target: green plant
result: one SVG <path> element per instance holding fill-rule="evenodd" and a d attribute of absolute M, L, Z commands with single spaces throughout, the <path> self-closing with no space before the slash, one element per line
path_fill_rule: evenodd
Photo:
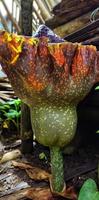
<path fill-rule="evenodd" d="M 81 188 L 79 193 L 78 200 L 99 200 L 99 192 L 96 184 L 94 180 L 90 178 L 87 180 L 86 180 Z"/>
<path fill-rule="evenodd" d="M 99 90 L 99 86 L 97 86 L 96 85 L 95 90 Z"/>
<path fill-rule="evenodd" d="M 47 158 L 44 152 L 41 152 L 39 155 L 39 159 L 42 160 L 47 160 Z"/>
<path fill-rule="evenodd" d="M 0 119 L 1 127 L 3 128 L 7 128 L 8 130 L 11 122 L 16 128 L 18 133 L 19 133 L 20 123 L 21 109 L 20 111 L 21 101 L 20 99 L 16 99 L 14 100 L 8 101 L 5 103 L 0 103 Z"/>
<path fill-rule="evenodd" d="M 42 151 L 39 155 L 39 159 L 45 162 L 46 163 L 48 163 L 48 159 L 45 153 L 43 152 Z"/>
<path fill-rule="evenodd" d="M 99 130 L 98 130 L 95 132 L 99 134 Z"/>

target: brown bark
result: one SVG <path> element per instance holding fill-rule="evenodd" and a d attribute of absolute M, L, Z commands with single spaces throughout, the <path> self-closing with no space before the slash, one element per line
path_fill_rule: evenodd
<path fill-rule="evenodd" d="M 25 35 L 31 36 L 32 34 L 32 8 L 33 0 L 21 0 L 21 32 L 24 36 Z"/>
<path fill-rule="evenodd" d="M 21 144 L 22 153 L 31 153 L 33 150 L 33 133 L 31 125 L 30 113 L 30 109 L 29 108 L 26 104 L 22 103 L 21 108 L 21 114 L 22 112 L 21 117 L 21 132 L 22 146 Z"/>

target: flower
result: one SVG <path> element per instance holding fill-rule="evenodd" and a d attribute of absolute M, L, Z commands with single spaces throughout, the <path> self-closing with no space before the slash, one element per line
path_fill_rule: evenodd
<path fill-rule="evenodd" d="M 97 54 L 96 47 L 92 46 L 84 46 L 80 44 L 76 43 L 65 42 L 54 44 L 56 43 L 48 43 L 46 37 L 37 38 L 20 36 L 14 34 L 10 34 L 4 31 L 0 33 L 0 60 L 3 66 L 4 71 L 6 72 L 17 95 L 29 104 L 32 102 L 33 104 L 41 102 L 42 100 L 54 102 L 62 101 L 64 104 L 69 102 L 70 103 L 77 103 L 85 97 L 90 90 L 94 83 L 97 75 L 96 71 L 96 66 Z"/>
<path fill-rule="evenodd" d="M 51 160 L 51 165 L 52 177 L 50 183 L 52 191 L 57 192 L 62 194 L 65 189 L 64 177 L 63 168 L 63 160 L 61 152 L 61 148 L 70 143 L 70 141 L 74 138 L 77 122 L 76 106 L 79 101 L 83 99 L 90 90 L 94 83 L 98 80 L 98 75 L 97 77 L 99 67 L 98 64 L 99 62 L 96 47 L 92 46 L 84 46 L 80 44 L 76 43 L 65 42 L 59 43 L 49 43 L 48 37 L 43 36 L 38 38 L 19 36 L 5 32 L 0 32 L 0 61 L 4 70 L 8 76 L 9 79 L 18 97 L 22 99 L 26 103 L 30 105 L 31 115 L 31 121 L 35 136 L 38 142 L 50 148 Z"/>

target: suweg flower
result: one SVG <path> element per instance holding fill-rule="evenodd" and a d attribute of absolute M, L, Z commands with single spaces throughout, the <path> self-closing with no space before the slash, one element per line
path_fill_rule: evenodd
<path fill-rule="evenodd" d="M 51 154 L 52 172 L 51 189 L 57 192 L 61 192 L 65 188 L 64 184 L 63 165 L 63 161 L 60 149 L 70 142 L 74 136 L 76 128 L 77 120 L 76 111 L 76 107 L 77 103 L 85 97 L 90 90 L 93 85 L 98 78 L 97 74 L 98 70 L 98 54 L 95 46 L 84 46 L 80 44 L 76 43 L 65 42 L 59 43 L 48 43 L 47 37 L 36 38 L 30 37 L 18 36 L 14 34 L 9 34 L 6 32 L 0 32 L 0 61 L 18 97 L 22 99 L 26 103 L 30 106 L 31 110 L 31 115 L 32 123 L 36 138 L 41 144 L 45 145 L 50 147 Z"/>
<path fill-rule="evenodd" d="M 64 101 L 64 103 L 71 102 L 75 103 L 82 99 L 89 91 L 96 79 L 96 71 L 95 73 L 96 67 L 96 48 L 93 46 L 82 46 L 81 44 L 66 42 L 54 44 L 47 44 L 47 38 L 43 37 L 41 39 L 25 37 L 6 33 L 7 32 L 0 32 L 0 59 L 4 69 L 8 76 L 16 92 L 22 98 L 28 103 L 33 97 L 34 101 L 31 103 L 36 102 L 37 104 L 37 100 L 35 96 L 39 97 L 39 101 L 42 101 L 43 98 L 46 98 L 46 100 L 51 101 Z"/>

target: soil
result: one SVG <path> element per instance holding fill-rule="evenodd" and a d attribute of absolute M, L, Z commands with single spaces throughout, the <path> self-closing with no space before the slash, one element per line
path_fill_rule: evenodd
<path fill-rule="evenodd" d="M 88 142 L 87 140 L 87 144 L 83 142 L 79 147 L 77 147 L 73 153 L 69 155 L 63 154 L 64 158 L 64 171 L 65 179 L 67 186 L 67 188 L 71 186 L 73 186 L 76 192 L 78 193 L 84 181 L 88 178 L 93 178 L 96 182 L 98 185 L 98 172 L 97 172 L 99 156 L 99 138 L 96 137 L 93 141 L 90 137 Z M 17 183 L 23 183 L 27 184 L 31 187 L 45 187 L 49 185 L 49 183 L 44 181 L 34 181 L 28 177 L 28 176 L 25 171 L 18 168 L 15 168 L 11 166 L 11 161 L 10 161 L 0 166 L 0 177 L 0 200 L 7 200 L 10 194 L 8 195 L 7 191 L 12 191 L 11 193 L 14 193 L 13 189 Z M 35 142 L 34 143 L 34 147 L 33 154 L 22 155 L 22 157 L 18 159 L 17 160 L 21 162 L 27 161 L 32 165 L 36 167 L 40 167 L 40 168 L 45 170 L 50 173 L 50 160 L 49 149 Z M 0 152 L 5 149 L 7 150 L 5 151 L 9 151 L 9 147 L 10 145 L 10 150 L 14 148 L 15 149 L 16 147 L 12 144 L 7 142 L 7 144 L 5 145 L 1 143 L 0 148 Z M 43 152 L 46 155 L 44 159 L 40 159 L 39 155 Z M 63 200 L 65 199 L 60 197 L 56 198 L 54 199 L 56 200 Z M 7 177 L 2 179 L 2 175 L 7 175 L 5 176 Z M 24 186 L 20 189 L 26 188 Z M 20 143 L 18 147 L 19 149 L 20 147 Z M 5 168 L 2 171 L 1 169 Z M 23 198 L 26 199 L 30 199 L 28 198 Z"/>

